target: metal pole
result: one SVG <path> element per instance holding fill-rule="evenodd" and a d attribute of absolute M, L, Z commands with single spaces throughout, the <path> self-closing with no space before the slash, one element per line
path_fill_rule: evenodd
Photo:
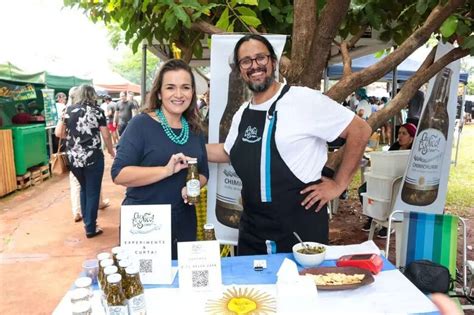
<path fill-rule="evenodd" d="M 398 84 L 397 83 L 397 67 L 395 67 L 392 72 L 392 99 L 396 97 Z M 397 116 L 396 114 L 393 118 L 392 131 L 392 143 L 395 143 L 397 139 L 398 135 L 396 133 L 396 124 Z"/>
<path fill-rule="evenodd" d="M 141 107 L 145 107 L 146 97 L 146 81 L 147 55 L 147 45 L 146 43 L 142 43 L 142 58 L 141 87 Z"/>

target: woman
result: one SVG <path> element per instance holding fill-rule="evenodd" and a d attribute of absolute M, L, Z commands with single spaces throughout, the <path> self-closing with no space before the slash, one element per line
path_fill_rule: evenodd
<path fill-rule="evenodd" d="M 411 123 L 406 123 L 401 125 L 399 129 L 398 135 L 398 139 L 395 143 L 390 146 L 389 151 L 400 150 L 410 150 L 412 146 L 414 138 L 416 134 L 416 126 Z M 360 202 L 363 203 L 362 196 L 361 194 L 367 192 L 367 184 L 366 182 L 360 186 L 358 190 Z M 362 229 L 364 231 L 369 231 L 372 223 L 372 218 L 368 216 L 368 218 Z M 377 237 L 382 238 L 387 238 L 387 228 L 384 227 L 378 232 Z"/>
<path fill-rule="evenodd" d="M 62 138 L 66 138 L 66 152 L 68 156 L 69 164 L 71 171 L 80 183 L 80 200 L 82 216 L 85 227 L 87 238 L 91 238 L 103 233 L 102 229 L 98 228 L 96 224 L 104 166 L 104 157 L 101 148 L 101 141 L 100 134 L 102 135 L 107 147 L 109 153 L 113 158 L 115 155 L 106 124 L 104 112 L 97 106 L 96 101 L 97 95 L 93 87 L 86 85 L 81 85 L 74 94 L 75 98 L 75 104 L 67 107 L 63 119 L 59 122 L 55 131 L 56 136 Z"/>
<path fill-rule="evenodd" d="M 204 136 L 201 131 L 199 118 L 196 114 L 197 97 L 194 77 L 189 66 L 181 60 L 170 60 L 162 66 L 158 75 L 154 81 L 145 112 L 136 116 L 131 120 L 121 138 L 117 150 L 117 156 L 113 164 L 111 172 L 114 183 L 128 187 L 123 205 L 171 204 L 172 212 L 172 256 L 175 260 L 177 256 L 177 241 L 196 241 L 196 213 L 193 205 L 187 204 L 185 184 L 187 172 L 187 161 L 190 156 L 198 159 L 199 176 L 201 188 L 207 183 L 208 173 L 207 157 Z"/>

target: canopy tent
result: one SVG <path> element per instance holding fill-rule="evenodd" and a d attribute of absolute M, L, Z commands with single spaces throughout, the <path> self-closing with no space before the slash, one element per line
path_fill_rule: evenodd
<path fill-rule="evenodd" d="M 112 71 L 106 71 L 93 74 L 94 82 L 95 86 L 100 90 L 105 90 L 109 94 L 114 94 L 119 93 L 123 91 L 125 92 L 130 91 L 136 94 L 141 94 L 141 88 L 139 84 L 135 84 L 124 78 L 119 74 Z"/>
<path fill-rule="evenodd" d="M 422 63 L 423 62 L 409 57 L 399 64 L 397 68 L 397 80 L 402 81 L 406 81 L 418 70 Z M 373 55 L 368 55 L 352 60 L 352 71 L 357 72 L 362 70 L 384 59 L 382 58 L 377 58 Z M 328 66 L 327 73 L 328 77 L 332 80 L 336 80 L 341 78 L 343 74 L 343 63 Z M 387 72 L 379 81 L 392 81 L 392 71 Z M 468 73 L 460 73 L 459 81 L 467 84 L 468 78 Z"/>

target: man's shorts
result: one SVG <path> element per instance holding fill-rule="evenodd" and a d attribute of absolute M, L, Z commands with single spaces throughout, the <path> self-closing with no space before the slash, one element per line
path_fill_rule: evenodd
<path fill-rule="evenodd" d="M 114 125 L 113 123 L 108 123 L 107 126 L 110 132 L 115 132 L 117 129 Z"/>

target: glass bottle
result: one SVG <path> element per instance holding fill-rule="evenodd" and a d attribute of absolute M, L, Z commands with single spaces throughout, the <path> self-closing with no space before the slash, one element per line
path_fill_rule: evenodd
<path fill-rule="evenodd" d="M 135 266 L 130 266 L 126 268 L 126 278 L 128 286 L 124 293 L 127 300 L 129 312 L 130 315 L 146 315 L 146 304 L 145 300 L 144 289 L 140 279 L 139 269 Z"/>
<path fill-rule="evenodd" d="M 120 274 L 113 274 L 108 276 L 107 277 L 108 289 L 108 293 L 106 297 L 108 311 L 107 312 L 108 314 L 119 315 L 128 315 L 127 302 L 125 296 L 123 292 L 121 282 L 122 278 Z"/>
<path fill-rule="evenodd" d="M 104 274 L 104 269 L 109 266 L 111 266 L 114 264 L 113 259 L 107 258 L 109 259 L 105 259 L 101 260 L 99 265 L 98 280 L 99 288 L 102 289 L 105 285 L 106 280 Z"/>
<path fill-rule="evenodd" d="M 116 259 L 117 254 L 121 253 L 122 251 L 123 253 L 123 248 L 119 246 L 115 246 L 117 247 L 112 248 L 112 250 L 111 250 L 115 266 L 116 265 L 118 265 L 117 258 Z"/>
<path fill-rule="evenodd" d="M 131 265 L 131 261 L 128 259 L 124 259 L 119 261 L 118 272 L 122 277 L 122 289 L 125 291 L 128 285 L 126 275 L 126 268 L 130 266 Z"/>
<path fill-rule="evenodd" d="M 197 159 L 191 159 L 189 160 L 188 161 L 188 171 L 186 179 L 187 196 L 188 202 L 195 204 L 199 202 L 200 194 L 200 187 L 199 174 L 197 164 Z"/>
<path fill-rule="evenodd" d="M 109 275 L 116 274 L 118 271 L 118 267 L 114 265 L 112 265 L 104 268 L 104 279 L 102 289 L 101 303 L 104 308 L 104 309 L 107 314 L 107 302 L 106 297 L 108 293 L 108 285 L 107 278 Z"/>
<path fill-rule="evenodd" d="M 407 174 L 402 189 L 401 198 L 405 203 L 417 206 L 425 206 L 431 204 L 437 199 L 445 148 L 446 147 L 449 124 L 449 115 L 447 109 L 449 94 L 449 90 L 452 72 L 449 68 L 444 68 L 436 77 L 430 97 L 423 111 L 418 127 L 417 134 L 412 147 L 412 157 L 411 162 L 408 166 Z"/>
<path fill-rule="evenodd" d="M 242 184 L 234 169 L 230 163 L 221 163 L 218 165 L 217 176 L 216 210 L 216 217 L 219 222 L 224 225 L 236 229 L 239 227 L 240 217 L 243 209 L 241 195 Z M 240 75 L 239 66 L 230 63 L 231 73 L 229 74 L 227 102 L 226 107 L 220 121 L 219 134 L 219 143 L 224 143 L 228 134 L 232 121 L 233 116 L 247 98 L 249 92 L 245 84 Z"/>
<path fill-rule="evenodd" d="M 216 240 L 216 238 L 214 226 L 212 223 L 209 223 L 205 224 L 203 229 L 204 239 L 206 241 L 212 240 Z"/>

